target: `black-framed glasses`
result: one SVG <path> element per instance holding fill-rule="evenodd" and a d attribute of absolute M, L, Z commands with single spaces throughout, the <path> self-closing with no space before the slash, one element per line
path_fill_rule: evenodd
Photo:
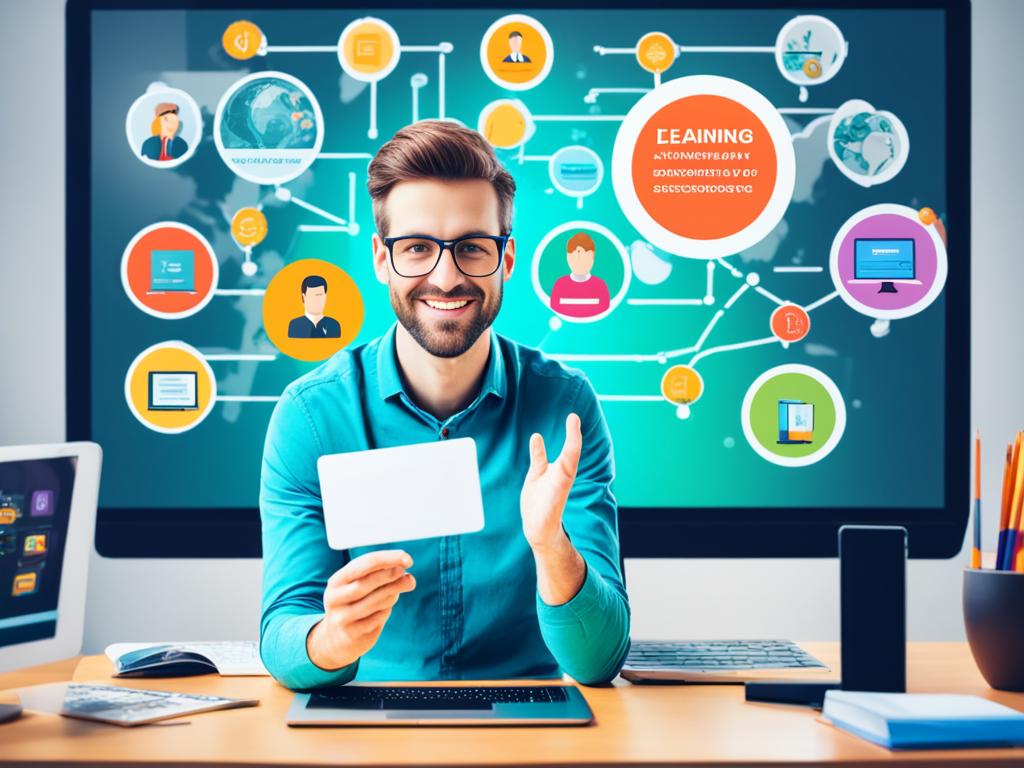
<path fill-rule="evenodd" d="M 397 274 L 403 277 L 419 277 L 427 275 L 436 268 L 445 249 L 450 248 L 457 270 L 470 277 L 487 277 L 499 269 L 505 248 L 511 235 L 497 235 L 471 234 L 451 240 L 443 240 L 427 235 L 415 234 L 381 239 L 388 249 L 392 267 Z"/>

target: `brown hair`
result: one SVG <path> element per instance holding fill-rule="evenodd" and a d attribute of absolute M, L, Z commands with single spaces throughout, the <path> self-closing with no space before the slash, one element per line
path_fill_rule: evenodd
<path fill-rule="evenodd" d="M 515 181 L 497 158 L 491 146 L 478 131 L 469 129 L 452 122 L 440 120 L 423 120 L 404 127 L 380 148 L 369 165 L 367 187 L 372 200 L 373 214 L 378 233 L 386 236 L 389 224 L 385 212 L 386 197 L 394 185 L 405 180 L 431 178 L 454 180 L 465 179 L 484 179 L 492 184 L 498 196 L 500 234 L 511 232 Z"/>
<path fill-rule="evenodd" d="M 587 234 L 583 232 L 578 232 L 569 239 L 567 246 L 567 253 L 573 252 L 577 247 L 581 247 L 586 251 L 595 251 L 595 244 L 592 238 Z"/>

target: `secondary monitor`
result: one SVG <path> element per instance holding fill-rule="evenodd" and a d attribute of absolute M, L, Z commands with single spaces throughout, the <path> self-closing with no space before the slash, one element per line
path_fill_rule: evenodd
<path fill-rule="evenodd" d="M 259 556 L 259 473 L 267 424 L 285 387 L 325 359 L 382 335 L 396 319 L 386 288 L 378 282 L 370 255 L 374 218 L 366 185 L 369 161 L 400 128 L 429 118 L 478 130 L 516 182 L 512 230 L 516 259 L 494 330 L 584 372 L 596 391 L 612 437 L 623 548 L 633 556 L 829 556 L 842 523 L 906 525 L 911 556 L 950 556 L 961 547 L 968 508 L 969 222 L 970 6 L 966 0 L 928 0 L 897 6 L 877 0 L 600 2 L 573 0 L 527 4 L 252 0 L 70 0 L 68 6 L 68 284 L 68 435 L 102 443 L 110 471 L 102 492 L 96 545 L 112 556 Z"/>
<path fill-rule="evenodd" d="M 93 539 L 101 457 L 99 446 L 89 443 L 44 446 L 0 447 L 0 672 L 73 656 L 80 651 L 83 633 L 87 567 Z"/>

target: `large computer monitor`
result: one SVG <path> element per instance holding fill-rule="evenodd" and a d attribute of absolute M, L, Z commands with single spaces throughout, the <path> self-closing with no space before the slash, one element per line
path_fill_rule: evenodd
<path fill-rule="evenodd" d="M 100 441 L 108 457 L 96 538 L 100 553 L 118 556 L 258 556 L 258 488 L 263 439 L 273 406 L 288 383 L 313 368 L 321 351 L 360 344 L 384 332 L 395 317 L 371 266 L 367 163 L 396 130 L 419 119 L 453 120 L 482 132 L 517 182 L 513 231 L 519 257 L 495 329 L 585 372 L 597 392 L 612 434 L 623 546 L 627 556 L 834 556 L 837 526 L 846 523 L 905 524 L 912 556 L 950 556 L 961 547 L 968 508 L 970 18 L 967 0 L 929 0 L 904 7 L 876 0 L 801 2 L 535 2 L 510 7 L 493 3 L 73 0 L 68 3 L 68 435 Z M 309 297 L 333 320 L 316 342 L 290 337 Z M 904 262 L 871 265 L 864 242 L 912 242 L 913 278 Z M 195 386 L 165 377 L 191 371 Z M 780 440 L 780 403 L 786 401 L 786 433 Z"/>
<path fill-rule="evenodd" d="M 0 672 L 70 657 L 80 653 L 84 628 L 87 569 L 92 549 L 102 454 L 98 445 L 87 443 L 0 447 Z"/>

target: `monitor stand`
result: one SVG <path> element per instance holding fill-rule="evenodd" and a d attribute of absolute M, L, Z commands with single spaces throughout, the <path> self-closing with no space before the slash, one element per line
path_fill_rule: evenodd
<path fill-rule="evenodd" d="M 878 293 L 899 293 L 893 281 L 882 281 L 879 288 Z"/>
<path fill-rule="evenodd" d="M 15 720 L 21 716 L 22 712 L 22 708 L 20 704 L 10 703 L 0 703 L 0 724 Z"/>

